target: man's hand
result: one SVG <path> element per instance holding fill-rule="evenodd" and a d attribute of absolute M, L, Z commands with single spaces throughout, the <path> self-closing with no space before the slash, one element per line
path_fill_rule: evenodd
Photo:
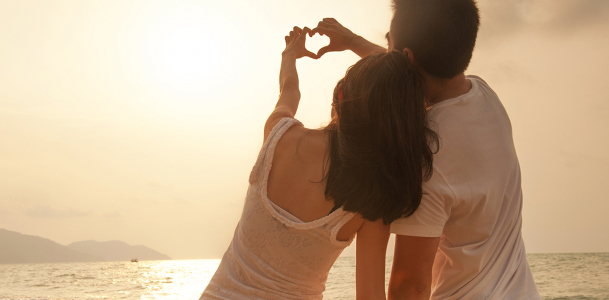
<path fill-rule="evenodd" d="M 312 36 L 311 31 L 308 27 L 304 27 L 304 29 L 295 26 L 288 36 L 285 36 L 286 47 L 284 51 L 283 50 L 283 55 L 293 55 L 297 59 L 306 56 L 315 59 L 319 58 L 317 55 L 306 49 L 305 44 L 306 39 L 306 35 L 309 34 Z"/>
<path fill-rule="evenodd" d="M 310 37 L 317 33 L 321 35 L 326 35 L 331 40 L 328 46 L 323 47 L 318 50 L 317 56 L 320 57 L 326 53 L 331 52 L 349 50 L 353 40 L 358 36 L 346 28 L 333 18 L 325 18 L 320 22 L 319 22 L 317 27 L 310 32 Z"/>
<path fill-rule="evenodd" d="M 355 34 L 350 30 L 346 28 L 333 18 L 325 18 L 308 34 L 312 36 L 316 33 L 328 36 L 330 43 L 326 46 L 318 50 L 317 59 L 326 53 L 339 51 L 350 50 L 361 57 L 364 57 L 371 54 L 380 53 L 384 53 L 388 50 L 384 48 L 368 41 L 362 37 Z"/>

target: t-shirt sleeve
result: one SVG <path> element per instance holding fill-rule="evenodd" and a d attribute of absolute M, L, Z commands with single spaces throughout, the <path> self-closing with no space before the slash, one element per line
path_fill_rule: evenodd
<path fill-rule="evenodd" d="M 451 208 L 455 198 L 454 193 L 444 178 L 435 168 L 431 179 L 423 184 L 423 195 L 420 205 L 413 215 L 395 220 L 391 225 L 391 232 L 399 235 L 403 235 L 423 237 L 441 237 L 445 225 L 450 215 Z"/>

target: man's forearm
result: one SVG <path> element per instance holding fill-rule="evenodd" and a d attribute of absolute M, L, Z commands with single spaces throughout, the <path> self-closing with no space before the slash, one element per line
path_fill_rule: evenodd
<path fill-rule="evenodd" d="M 439 243 L 441 237 L 422 237 L 401 235 L 397 234 L 396 240 L 392 270 L 389 285 L 389 299 L 393 300 L 406 299 L 423 299 L 428 300 L 431 294 L 433 266 Z"/>
<path fill-rule="evenodd" d="M 406 283 L 400 284 L 399 285 L 393 284 L 393 286 L 390 281 L 388 292 L 388 299 L 391 300 L 413 299 L 414 300 L 428 300 L 431 294 L 431 290 L 430 286 L 422 286 L 410 285 Z"/>
<path fill-rule="evenodd" d="M 372 54 L 382 53 L 386 53 L 387 49 L 375 44 L 370 42 L 364 38 L 358 35 L 356 35 L 351 41 L 349 47 L 350 50 L 362 58 Z"/>

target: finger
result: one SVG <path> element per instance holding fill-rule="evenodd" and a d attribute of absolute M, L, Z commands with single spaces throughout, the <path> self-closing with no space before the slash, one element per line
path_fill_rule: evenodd
<path fill-rule="evenodd" d="M 323 21 L 333 23 L 338 23 L 338 21 L 336 19 L 332 18 L 323 18 Z"/>
<path fill-rule="evenodd" d="M 309 37 L 312 37 L 315 33 L 315 31 L 314 33 L 312 29 L 309 33 Z"/>
<path fill-rule="evenodd" d="M 333 26 L 334 26 L 334 24 L 327 22 L 321 21 L 323 22 L 319 22 L 317 26 L 318 27 L 327 28 Z"/>
<path fill-rule="evenodd" d="M 321 27 L 319 26 L 315 28 L 311 31 L 311 36 L 317 33 L 323 36 L 324 35 L 326 35 L 328 33 L 329 29 L 325 27 Z"/>
<path fill-rule="evenodd" d="M 286 47 L 289 43 L 290 37 L 289 36 L 285 36 L 284 38 L 286 43 Z"/>
<path fill-rule="evenodd" d="M 311 29 L 307 27 L 304 27 L 301 33 L 302 35 L 309 34 L 310 36 Z"/>
<path fill-rule="evenodd" d="M 330 46 L 326 46 L 321 48 L 320 48 L 317 53 L 317 57 L 319 58 L 328 52 L 331 52 L 332 51 Z"/>
<path fill-rule="evenodd" d="M 299 34 L 302 32 L 302 29 L 296 26 L 294 26 L 293 31 L 294 31 Z"/>
<path fill-rule="evenodd" d="M 304 54 L 304 56 L 310 57 L 310 58 L 314 59 L 318 59 L 319 56 L 316 54 L 312 52 L 308 51 L 307 50 Z"/>

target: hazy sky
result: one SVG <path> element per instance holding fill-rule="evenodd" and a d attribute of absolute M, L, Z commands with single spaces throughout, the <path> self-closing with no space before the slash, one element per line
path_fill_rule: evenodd
<path fill-rule="evenodd" d="M 240 215 L 248 177 L 262 142 L 263 124 L 278 97 L 278 71 L 284 36 L 294 25 L 314 27 L 322 17 L 333 17 L 360 35 L 384 46 L 391 16 L 390 1 L 341 0 L 296 2 L 279 0 L 259 1 L 150 1 L 0 0 L 0 228 L 46 237 L 63 244 L 84 240 L 122 240 L 130 244 L 143 244 L 176 258 L 219 258 L 226 249 Z M 524 204 L 524 237 L 528 252 L 609 252 L 609 198 L 609 93 L 606 88 L 609 77 L 609 0 L 479 0 L 483 23 L 469 73 L 483 77 L 498 93 L 510 115 L 523 174 Z M 303 97 L 297 117 L 309 127 L 319 127 L 328 121 L 332 88 L 358 56 L 347 52 L 328 54 L 316 61 L 306 58 L 298 62 Z M 328 41 L 318 36 L 309 43 L 314 51 Z"/>

